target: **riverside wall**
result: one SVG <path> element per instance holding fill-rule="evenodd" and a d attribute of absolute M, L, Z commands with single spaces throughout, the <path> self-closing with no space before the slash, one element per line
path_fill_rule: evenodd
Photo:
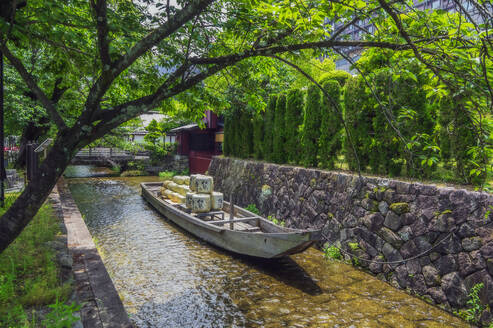
<path fill-rule="evenodd" d="M 243 206 L 254 203 L 264 216 L 271 215 L 286 222 L 286 226 L 300 228 L 323 228 L 324 242 L 342 249 L 347 259 L 351 259 L 351 254 L 360 258 L 356 263 L 373 274 L 395 286 L 433 302 L 448 310 L 465 309 L 469 291 L 475 285 L 482 282 L 484 286 L 480 293 L 481 301 L 493 310 L 493 195 L 461 189 L 372 177 L 360 177 L 351 174 L 271 164 L 255 161 L 216 157 L 211 162 L 208 173 L 214 177 L 215 189 L 224 193 L 227 200 L 232 191 L 235 204 Z M 481 319 L 484 324 L 492 320 L 491 312 L 485 311 Z"/>

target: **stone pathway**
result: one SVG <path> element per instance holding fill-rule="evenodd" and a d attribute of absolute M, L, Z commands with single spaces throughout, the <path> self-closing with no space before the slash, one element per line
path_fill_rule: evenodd
<path fill-rule="evenodd" d="M 77 296 L 77 300 L 81 306 L 81 317 L 82 323 L 85 328 L 93 328 L 132 327 L 131 323 L 110 277 L 99 255 L 95 245 L 82 217 L 63 178 L 61 178 L 57 185 L 62 205 L 62 211 L 68 237 L 68 246 L 73 258 L 73 270 L 75 281 L 75 291 Z"/>

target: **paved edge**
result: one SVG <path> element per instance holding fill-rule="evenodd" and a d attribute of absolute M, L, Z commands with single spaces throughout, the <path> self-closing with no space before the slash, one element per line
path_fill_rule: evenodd
<path fill-rule="evenodd" d="M 80 310 L 82 323 L 85 328 L 92 328 L 133 327 L 110 277 L 96 248 L 88 229 L 64 179 L 61 177 L 57 184 L 59 194 L 62 207 L 63 218 L 67 231 L 67 240 L 69 252 L 71 253 L 73 260 L 74 287 L 78 302 L 82 305 Z"/>

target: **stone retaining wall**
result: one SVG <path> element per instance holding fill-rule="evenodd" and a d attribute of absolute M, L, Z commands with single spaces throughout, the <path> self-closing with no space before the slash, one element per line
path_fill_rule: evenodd
<path fill-rule="evenodd" d="M 223 192 L 228 200 L 230 192 L 234 189 L 233 198 L 236 204 L 243 206 L 254 203 L 264 216 L 271 215 L 285 221 L 287 226 L 301 228 L 324 228 L 324 242 L 340 247 L 346 252 L 370 261 L 359 260 L 358 264 L 389 283 L 431 300 L 447 309 L 458 309 L 466 307 L 467 296 L 473 285 L 482 282 L 485 286 L 480 293 L 481 301 L 493 308 L 493 215 L 489 215 L 493 204 L 493 195 L 452 188 L 444 188 L 417 183 L 404 182 L 382 178 L 360 177 L 355 175 L 227 158 L 214 157 L 208 170 L 215 180 L 215 189 Z M 482 322 L 491 321 L 491 313 L 484 311 Z M 398 262 L 384 265 L 377 262 Z"/>
<path fill-rule="evenodd" d="M 161 162 L 159 166 L 150 166 L 145 169 L 148 173 L 155 175 L 159 175 L 159 172 L 168 171 L 182 172 L 189 169 L 189 160 L 187 156 L 177 155 L 171 155 L 164 158 Z"/>

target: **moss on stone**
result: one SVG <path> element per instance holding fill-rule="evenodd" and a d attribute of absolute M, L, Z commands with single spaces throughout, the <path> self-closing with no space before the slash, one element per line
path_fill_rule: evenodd
<path fill-rule="evenodd" d="M 409 204 L 404 202 L 399 202 L 397 203 L 393 203 L 390 205 L 390 209 L 394 212 L 399 215 L 409 212 Z"/>

